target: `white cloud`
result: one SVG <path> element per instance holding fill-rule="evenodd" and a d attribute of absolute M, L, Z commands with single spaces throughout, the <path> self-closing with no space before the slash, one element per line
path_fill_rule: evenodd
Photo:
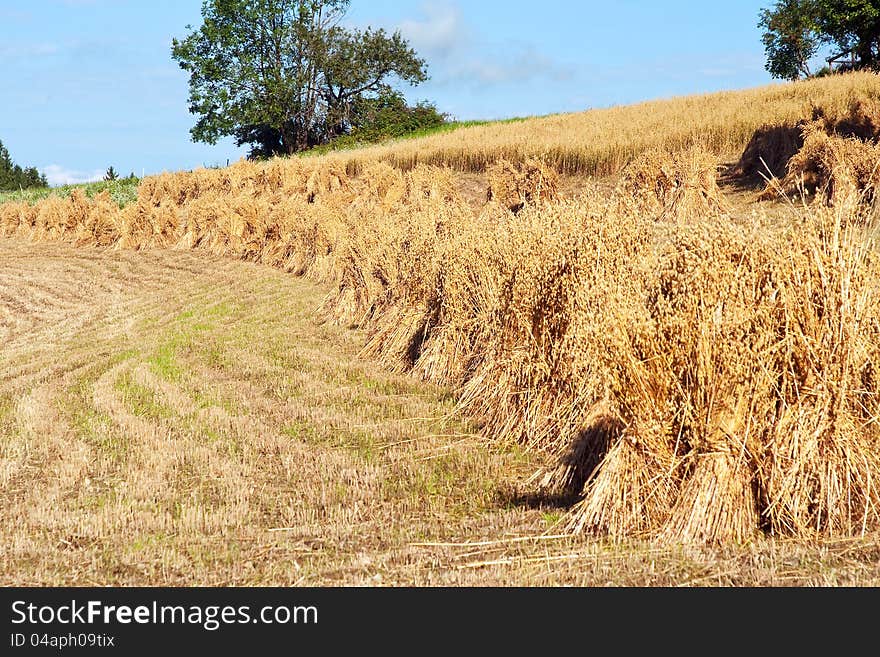
<path fill-rule="evenodd" d="M 102 180 L 105 172 L 102 170 L 96 170 L 87 172 L 69 169 L 57 164 L 54 164 L 42 167 L 41 171 L 46 177 L 51 187 L 55 186 L 93 182 Z"/>
<path fill-rule="evenodd" d="M 6 8 L 0 8 L 0 19 L 11 22 L 16 21 L 27 22 L 33 20 L 33 15 L 29 12 L 16 9 Z"/>
<path fill-rule="evenodd" d="M 419 19 L 406 19 L 397 26 L 405 38 L 413 45 L 417 52 L 423 52 L 437 56 L 447 57 L 454 51 L 464 45 L 467 39 L 465 27 L 460 9 L 456 4 L 433 2 L 425 2 L 422 6 L 423 17 Z"/>
<path fill-rule="evenodd" d="M 697 69 L 698 74 L 708 77 L 728 77 L 745 73 L 752 73 L 764 70 L 764 59 L 759 55 L 752 53 L 737 53 L 715 58 L 712 64 Z"/>
<path fill-rule="evenodd" d="M 0 43 L 0 57 L 7 59 L 19 59 L 28 60 L 59 55 L 81 59 L 102 60 L 112 59 L 118 61 L 129 53 L 121 40 L 109 39 L 71 40 L 58 43 L 43 42 L 21 43 L 10 42 Z"/>
<path fill-rule="evenodd" d="M 434 78 L 442 85 L 475 85 L 480 87 L 525 82 L 539 79 L 566 80 L 573 76 L 573 71 L 540 52 L 534 44 L 511 42 L 492 42 L 467 22 L 458 3 L 452 0 L 428 0 L 421 7 L 421 17 L 403 20 L 396 26 L 419 54 L 426 55 Z"/>
<path fill-rule="evenodd" d="M 57 54 L 61 50 L 60 45 L 49 43 L 16 44 L 8 43 L 0 46 L 0 57 L 7 58 L 29 58 L 42 57 Z"/>
<path fill-rule="evenodd" d="M 556 62 L 539 52 L 533 47 L 515 49 L 511 45 L 511 52 L 504 56 L 497 54 L 491 57 L 471 59 L 452 70 L 450 77 L 454 80 L 461 81 L 469 80 L 481 84 L 521 83 L 535 79 L 547 79 L 557 81 L 564 81 L 572 78 L 574 73 L 571 69 Z"/>

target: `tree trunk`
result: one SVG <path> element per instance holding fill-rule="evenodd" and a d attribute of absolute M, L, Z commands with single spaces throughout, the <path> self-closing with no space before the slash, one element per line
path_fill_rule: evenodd
<path fill-rule="evenodd" d="M 292 155 L 305 149 L 301 148 L 301 138 L 300 131 L 292 129 L 288 126 L 286 126 L 281 129 L 281 143 L 285 155 Z"/>

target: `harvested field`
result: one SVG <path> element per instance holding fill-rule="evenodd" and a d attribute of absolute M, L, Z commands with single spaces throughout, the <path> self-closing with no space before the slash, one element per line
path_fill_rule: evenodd
<path fill-rule="evenodd" d="M 4 241 L 0 245 L 0 307 L 2 311 L 2 536 L 0 551 L 3 584 L 155 584 L 190 585 L 443 583 L 477 577 L 477 573 L 437 568 L 437 551 L 409 546 L 417 542 L 541 534 L 548 527 L 540 510 L 523 512 L 504 501 L 526 461 L 520 454 L 490 451 L 460 423 L 446 420 L 452 404 L 446 391 L 390 375 L 356 359 L 357 337 L 344 329 L 317 326 L 314 314 L 324 291 L 311 284 L 263 267 L 173 252 L 110 252 L 59 246 L 24 246 Z"/>
<path fill-rule="evenodd" d="M 145 178 L 131 203 L 118 203 L 106 190 L 0 204 L 0 239 L 6 251 L 0 271 L 2 477 L 8 485 L 8 576 L 32 562 L 34 582 L 60 582 L 65 561 L 52 546 L 73 546 L 91 581 L 207 583 L 590 584 L 614 553 L 620 584 L 639 569 L 645 554 L 675 573 L 682 551 L 707 562 L 750 554 L 835 553 L 831 546 L 853 546 L 856 564 L 880 529 L 880 339 L 880 270 L 876 226 L 877 145 L 858 131 L 874 130 L 874 104 L 860 97 L 850 78 L 790 90 L 836 92 L 793 124 L 798 134 L 759 129 L 731 176 L 722 176 L 717 142 L 661 140 L 627 149 L 620 177 L 575 177 L 555 160 L 525 150 L 461 169 L 387 159 L 301 158 Z M 757 198 L 744 190 L 766 148 L 789 173 Z M 754 569 L 734 567 L 726 583 L 767 583 Z M 815 198 L 778 198 L 811 177 Z M 817 574 L 809 569 L 794 576 L 800 583 Z"/>
<path fill-rule="evenodd" d="M 493 447 L 460 422 L 447 418 L 453 404 L 446 390 L 393 374 L 356 356 L 362 337 L 355 331 L 315 323 L 315 310 L 328 289 L 262 266 L 173 251 L 117 252 L 0 240 L 0 327 L 2 333 L 0 399 L 0 581 L 4 585 L 689 585 L 876 585 L 880 580 L 876 541 L 870 537 L 810 544 L 760 540 L 743 547 L 678 547 L 635 541 L 622 545 L 562 534 L 559 502 L 538 496 L 523 480 L 536 464 L 519 450 Z"/>
<path fill-rule="evenodd" d="M 870 211 L 850 195 L 793 211 L 774 222 L 763 211 L 735 217 L 717 184 L 717 160 L 699 147 L 679 153 L 648 152 L 627 171 L 621 185 L 606 194 L 593 185 L 571 200 L 541 197 L 551 177 L 537 163 L 519 167 L 501 163 L 488 175 L 490 187 L 518 187 L 519 208 L 491 199 L 478 211 L 461 197 L 453 170 L 421 165 L 404 174 L 379 164 L 352 178 L 331 162 L 240 164 L 228 169 L 145 179 L 136 203 L 120 210 L 105 194 L 0 206 L 0 230 L 19 239 L 144 250 L 194 251 L 267 265 L 334 287 L 321 306 L 324 319 L 366 330 L 364 354 L 392 371 L 453 388 L 459 415 L 479 423 L 481 435 L 500 445 L 517 444 L 544 458 L 550 473 L 538 475 L 554 494 L 580 499 L 567 524 L 569 530 L 620 539 L 633 536 L 688 542 L 748 542 L 756 533 L 803 538 L 859 536 L 880 527 L 880 459 L 877 455 L 878 335 L 880 328 L 879 263 L 870 229 Z"/>

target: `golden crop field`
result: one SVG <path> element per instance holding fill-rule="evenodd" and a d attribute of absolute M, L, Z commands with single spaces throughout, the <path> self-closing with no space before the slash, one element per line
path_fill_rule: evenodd
<path fill-rule="evenodd" d="M 0 204 L 1 411 L 4 583 L 241 584 L 868 584 L 877 582 L 876 539 L 880 524 L 880 378 L 880 259 L 876 250 L 874 189 L 879 180 L 880 82 L 870 73 L 490 126 L 350 152 L 149 177 L 141 183 L 136 201 L 122 208 L 105 193 Z M 788 169 L 765 188 L 756 172 L 778 160 Z"/>
<path fill-rule="evenodd" d="M 844 111 L 853 98 L 880 98 L 880 79 L 868 72 L 774 85 L 751 90 L 708 94 L 589 111 L 584 113 L 557 115 L 514 122 L 471 127 L 423 139 L 400 142 L 340 153 L 351 169 L 378 159 L 407 170 L 419 163 L 450 167 L 463 171 L 482 171 L 501 157 L 517 162 L 530 157 L 542 158 L 562 174 L 603 176 L 616 173 L 635 156 L 650 148 L 675 150 L 698 144 L 721 158 L 738 157 L 756 130 L 764 125 L 793 124 L 811 113 L 813 107 L 822 107 L 834 114 Z"/>

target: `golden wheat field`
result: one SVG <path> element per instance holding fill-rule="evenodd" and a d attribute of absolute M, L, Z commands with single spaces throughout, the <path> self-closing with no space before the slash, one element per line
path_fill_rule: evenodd
<path fill-rule="evenodd" d="M 880 77 L 856 73 L 800 83 L 483 127 L 357 151 L 156 176 L 143 180 L 136 201 L 122 209 L 105 194 L 0 205 L 0 421 L 3 530 L 0 554 L 4 584 L 120 584 L 417 585 L 876 584 L 880 519 L 880 266 L 875 231 L 880 129 Z"/>

